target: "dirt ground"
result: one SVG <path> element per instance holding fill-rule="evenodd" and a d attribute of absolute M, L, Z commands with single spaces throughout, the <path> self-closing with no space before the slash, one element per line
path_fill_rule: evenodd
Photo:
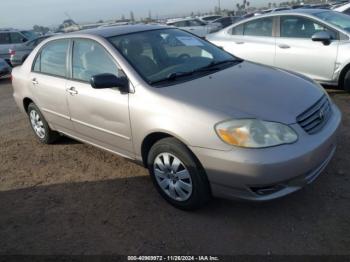
<path fill-rule="evenodd" d="M 350 95 L 340 91 L 330 91 L 331 95 L 343 112 L 343 124 L 337 153 L 326 170 L 313 184 L 294 194 L 279 200 L 262 204 L 214 200 L 205 208 L 195 212 L 186 212 L 178 210 L 169 205 L 161 198 L 153 187 L 145 169 L 121 158 L 87 145 L 65 138 L 55 145 L 42 145 L 37 142 L 30 128 L 26 116 L 19 112 L 12 97 L 12 87 L 7 81 L 0 81 L 0 254 L 122 254 L 126 255 L 145 254 L 281 254 L 350 254 Z"/>

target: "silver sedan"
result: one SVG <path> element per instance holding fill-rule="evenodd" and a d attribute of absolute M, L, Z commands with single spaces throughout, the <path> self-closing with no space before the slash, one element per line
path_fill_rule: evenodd
<path fill-rule="evenodd" d="M 38 45 L 21 66 L 14 68 L 13 73 L 14 97 L 19 107 L 27 114 L 35 135 L 41 143 L 52 143 L 63 134 L 138 162 L 147 167 L 155 185 L 162 196 L 174 206 L 185 209 L 191 209 L 204 205 L 211 195 L 229 198 L 240 198 L 257 201 L 271 200 L 291 193 L 314 181 L 326 166 L 335 152 L 337 131 L 341 120 L 341 114 L 322 87 L 309 79 L 287 72 L 241 60 L 202 39 L 179 29 L 160 26 L 120 26 L 79 32 L 51 38 Z"/>
<path fill-rule="evenodd" d="M 207 39 L 213 43 L 223 48 L 227 51 L 239 57 L 247 60 L 296 72 L 307 76 L 321 83 L 332 85 L 338 85 L 350 92 L 350 16 L 345 15 L 337 12 L 320 9 L 299 9 L 278 12 L 248 19 L 240 22 L 215 34 L 208 35 Z"/>

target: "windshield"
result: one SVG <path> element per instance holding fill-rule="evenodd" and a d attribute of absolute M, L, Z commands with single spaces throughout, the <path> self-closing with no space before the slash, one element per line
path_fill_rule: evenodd
<path fill-rule="evenodd" d="M 350 16 L 340 13 L 332 11 L 326 11 L 314 14 L 317 17 L 327 22 L 344 30 L 350 33 Z"/>
<path fill-rule="evenodd" d="M 30 31 L 21 31 L 21 32 L 28 40 L 32 40 L 36 38 L 37 38 L 37 36 L 34 32 Z"/>
<path fill-rule="evenodd" d="M 170 79 L 174 80 L 174 75 L 190 76 L 198 77 L 205 72 L 198 71 L 203 68 L 207 68 L 211 65 L 222 64 L 226 61 L 237 61 L 236 58 L 217 47 L 193 35 L 177 29 L 162 29 L 123 35 L 109 38 L 110 41 L 148 83 L 152 84 L 163 80 Z"/>

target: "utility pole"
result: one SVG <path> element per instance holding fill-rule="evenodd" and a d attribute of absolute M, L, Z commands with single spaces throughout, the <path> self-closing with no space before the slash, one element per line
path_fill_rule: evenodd
<path fill-rule="evenodd" d="M 221 15 L 221 0 L 218 0 L 218 10 Z"/>

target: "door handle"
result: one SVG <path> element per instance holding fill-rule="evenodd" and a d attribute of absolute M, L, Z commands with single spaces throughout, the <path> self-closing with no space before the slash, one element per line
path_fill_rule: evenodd
<path fill-rule="evenodd" d="M 246 42 L 238 41 L 234 43 L 238 44 L 244 44 Z"/>
<path fill-rule="evenodd" d="M 289 49 L 290 47 L 290 46 L 285 44 L 281 44 L 277 46 L 279 46 L 279 48 L 284 49 Z"/>
<path fill-rule="evenodd" d="M 37 78 L 33 78 L 31 81 L 34 86 L 39 84 L 39 82 L 35 79 Z"/>
<path fill-rule="evenodd" d="M 71 87 L 65 90 L 72 95 L 74 95 L 78 94 L 78 91 L 74 88 L 76 87 Z"/>

